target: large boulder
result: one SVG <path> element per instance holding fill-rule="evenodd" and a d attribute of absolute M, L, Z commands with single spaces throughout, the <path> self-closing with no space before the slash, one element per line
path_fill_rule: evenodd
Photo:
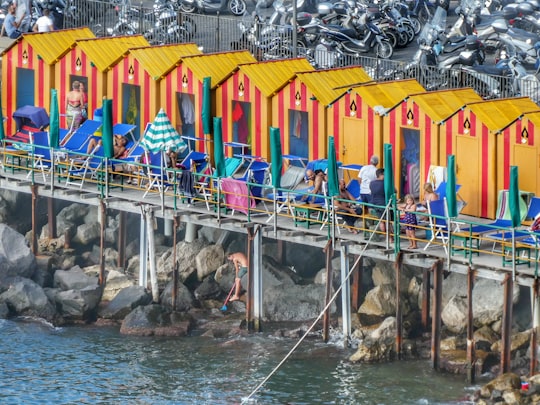
<path fill-rule="evenodd" d="M 88 287 L 92 287 L 98 284 L 98 277 L 88 276 L 79 266 L 75 266 L 68 271 L 61 270 L 57 270 L 54 274 L 54 286 L 64 291 L 78 289 L 82 289 Z"/>
<path fill-rule="evenodd" d="M 131 311 L 139 306 L 144 306 L 150 304 L 152 300 L 151 294 L 142 286 L 131 286 L 124 288 L 116 294 L 114 298 L 101 310 L 99 314 L 101 318 L 120 320 L 124 319 Z"/>
<path fill-rule="evenodd" d="M 75 290 L 60 291 L 56 294 L 55 299 L 58 309 L 65 320 L 76 321 L 94 321 L 96 318 L 97 307 L 101 298 L 102 290 L 100 286 L 96 284 Z"/>
<path fill-rule="evenodd" d="M 325 307 L 325 296 L 326 288 L 322 285 L 297 285 L 292 284 L 283 289 L 282 285 L 268 288 L 264 292 L 264 298 L 265 302 L 264 309 L 264 318 L 270 321 L 303 321 L 315 319 Z M 332 314 L 336 311 L 336 306 L 333 302 L 329 309 Z"/>
<path fill-rule="evenodd" d="M 352 362 L 359 362 L 370 363 L 391 360 L 395 355 L 396 317 L 388 317 L 376 328 L 366 333 L 365 337 L 359 345 L 357 351 L 348 359 Z"/>
<path fill-rule="evenodd" d="M 153 303 L 152 305 L 140 306 L 134 309 L 131 313 L 127 315 L 122 324 L 120 329 L 120 333 L 128 335 L 149 336 L 186 336 L 192 327 L 193 321 L 189 315 L 181 316 L 177 313 L 172 313 L 161 306 Z"/>
<path fill-rule="evenodd" d="M 124 289 L 135 285 L 134 281 L 122 272 L 115 270 L 109 270 L 106 277 L 106 281 L 103 293 L 102 300 L 106 301 L 110 301 L 115 298 L 118 293 Z"/>
<path fill-rule="evenodd" d="M 190 310 L 194 305 L 194 299 L 193 295 L 189 289 L 182 283 L 178 283 L 176 295 L 176 307 L 173 309 L 172 307 L 172 303 L 173 281 L 170 281 L 166 286 L 161 294 L 160 299 L 160 303 L 168 309 L 172 309 L 179 312 L 184 312 Z"/>
<path fill-rule="evenodd" d="M 42 318 L 54 322 L 57 315 L 55 307 L 50 301 L 42 288 L 36 283 L 29 279 L 21 278 L 13 279 L 8 289 L 0 295 L 0 303 L 5 303 L 10 310 L 10 314 L 14 316 L 26 316 Z"/>
<path fill-rule="evenodd" d="M 178 274 L 178 278 L 181 283 L 185 282 L 193 274 L 197 272 L 196 257 L 202 249 L 209 244 L 203 240 L 196 240 L 190 243 L 183 241 L 176 244 L 176 255 Z M 159 280 L 170 280 L 173 270 L 173 262 L 172 258 L 173 254 L 173 250 L 172 248 L 162 252 L 159 256 L 156 252 L 157 262 L 157 271 Z"/>
<path fill-rule="evenodd" d="M 214 272 L 223 264 L 224 258 L 224 253 L 223 249 L 221 245 L 212 245 L 202 249 L 197 255 L 195 259 L 198 280 L 202 281 L 205 277 Z"/>
<path fill-rule="evenodd" d="M 101 227 L 99 223 L 94 222 L 92 223 L 86 223 L 82 224 L 77 227 L 76 232 L 73 238 L 73 242 L 77 243 L 84 246 L 89 245 L 96 241 L 100 238 L 101 231 Z"/>
<path fill-rule="evenodd" d="M 35 257 L 26 243 L 25 237 L 8 226 L 0 223 L 0 278 L 5 279 L 11 277 L 18 276 L 26 278 L 32 278 L 37 267 Z"/>

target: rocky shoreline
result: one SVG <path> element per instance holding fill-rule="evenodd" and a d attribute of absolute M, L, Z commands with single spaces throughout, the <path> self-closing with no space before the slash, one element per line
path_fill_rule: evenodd
<path fill-rule="evenodd" d="M 138 216 L 128 219 L 127 265 L 125 269 L 117 267 L 118 213 L 108 212 L 105 238 L 107 246 L 104 252 L 106 279 L 103 287 L 98 284 L 100 253 L 99 245 L 100 229 L 97 208 L 65 203 L 57 213 L 58 238 L 48 238 L 46 217 L 41 219 L 42 231 L 39 237 L 39 254 L 35 257 L 28 246 L 31 236 L 24 212 L 30 212 L 28 196 L 2 191 L 0 198 L 0 319 L 22 316 L 43 318 L 55 325 L 86 324 L 119 325 L 121 334 L 145 336 L 187 336 L 195 333 L 210 337 L 224 337 L 247 333 L 244 320 L 245 304 L 241 301 L 229 302 L 227 311 L 222 311 L 223 302 L 234 281 L 234 267 L 226 259 L 228 253 L 245 250 L 246 235 L 228 234 L 218 229 L 200 228 L 194 242 L 182 241 L 184 229 L 180 228 L 174 248 L 170 237 L 156 234 L 157 275 L 160 293 L 159 302 L 153 302 L 150 291 L 138 285 L 139 262 Z M 285 246 L 286 263 L 277 263 L 277 243 L 265 240 L 263 244 L 263 286 L 264 304 L 263 323 L 283 322 L 294 326 L 274 332 L 288 336 L 302 336 L 324 307 L 326 269 L 324 254 L 319 249 L 302 246 Z M 395 273 L 391 264 L 364 259 L 362 305 L 353 318 L 353 344 L 357 351 L 348 360 L 354 362 L 378 362 L 396 359 L 396 290 Z M 513 293 L 514 305 L 512 344 L 512 373 L 501 375 L 478 391 L 471 400 L 480 404 L 540 404 L 540 377 L 527 377 L 530 362 L 531 322 L 529 293 L 516 286 Z M 499 350 L 504 289 L 499 283 L 487 280 L 476 280 L 473 293 L 474 339 L 477 360 L 474 366 L 476 376 L 498 375 L 500 364 Z M 450 274 L 443 282 L 443 339 L 441 343 L 441 367 L 444 372 L 466 374 L 468 370 L 466 358 L 467 343 L 465 334 L 467 318 L 466 278 L 457 274 Z M 430 334 L 421 330 L 422 274 L 418 269 L 405 267 L 400 282 L 404 332 L 402 358 L 430 358 Z M 176 252 L 179 279 L 176 295 L 176 308 L 172 307 L 173 248 Z M 338 303 L 331 306 L 332 334 L 340 331 Z M 340 257 L 332 261 L 334 289 L 339 287 Z"/>

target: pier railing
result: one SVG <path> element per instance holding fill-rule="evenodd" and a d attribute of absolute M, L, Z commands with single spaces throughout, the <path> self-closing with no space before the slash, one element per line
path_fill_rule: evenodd
<path fill-rule="evenodd" d="M 276 189 L 266 182 L 262 184 L 237 179 L 219 178 L 210 171 L 203 173 L 187 172 L 191 180 L 188 188 L 182 180 L 186 170 L 157 167 L 135 161 L 111 159 L 50 148 L 48 154 L 38 147 L 15 143 L 2 147 L 1 176 L 7 181 L 35 185 L 54 190 L 69 190 L 69 194 L 78 193 L 102 199 L 120 199 L 140 204 L 148 204 L 168 210 L 209 214 L 219 221 L 230 219 L 247 223 L 254 222 L 264 225 L 270 234 L 278 235 L 278 230 L 300 231 L 312 237 L 335 240 L 348 240 L 361 244 L 368 244 L 396 252 L 402 250 L 401 243 L 407 240 L 402 221 L 382 220 L 373 213 L 375 208 L 389 211 L 383 218 L 400 218 L 401 212 L 395 207 L 382 207 L 320 195 L 312 195 L 305 189 Z M 417 249 L 411 252 L 448 258 L 459 258 L 470 265 L 492 263 L 493 267 L 515 271 L 517 266 L 532 275 L 538 275 L 540 244 L 537 234 L 524 227 L 517 229 L 486 224 L 485 220 L 462 216 L 455 218 L 441 217 L 417 211 L 418 224 L 414 226 Z M 335 208 L 338 201 L 361 209 L 357 213 L 343 212 Z M 316 198 L 317 204 L 305 204 L 298 197 Z M 444 229 L 434 225 L 437 218 L 443 220 L 447 225 Z M 348 215 L 350 222 L 354 225 L 346 225 L 344 215 Z M 385 221 L 385 232 L 381 231 L 380 221 Z M 474 231 L 477 226 L 483 226 L 482 232 Z"/>

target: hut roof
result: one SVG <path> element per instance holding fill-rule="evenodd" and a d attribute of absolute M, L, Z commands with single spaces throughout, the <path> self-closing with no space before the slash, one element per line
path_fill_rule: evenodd
<path fill-rule="evenodd" d="M 433 121 L 439 123 L 445 120 L 468 103 L 482 101 L 482 98 L 471 88 L 464 88 L 460 89 L 452 89 L 436 91 L 426 92 L 411 95 L 411 99 L 422 108 Z"/>
<path fill-rule="evenodd" d="M 348 91 L 351 86 L 356 84 L 365 83 L 372 81 L 371 77 L 367 74 L 363 68 L 356 66 L 348 67 L 297 73 L 297 76 L 307 87 L 323 105 L 328 106 Z"/>
<path fill-rule="evenodd" d="M 534 112 L 528 112 L 522 115 L 522 117 L 524 117 L 528 119 L 529 121 L 533 123 L 535 127 L 540 128 L 540 111 L 536 111 Z"/>
<path fill-rule="evenodd" d="M 352 90 L 360 95 L 367 104 L 372 108 L 379 106 L 384 110 L 382 114 L 392 109 L 407 97 L 412 94 L 416 94 L 425 91 L 423 87 L 414 79 L 408 79 L 378 83 L 369 83 L 361 86 L 355 87 Z"/>
<path fill-rule="evenodd" d="M 127 53 L 130 48 L 142 47 L 150 45 L 143 35 L 131 35 L 127 36 L 108 37 L 89 39 L 82 39 L 77 41 L 76 46 L 81 48 L 88 57 L 93 65 L 101 72 L 107 72 L 114 64 L 118 62 L 123 55 Z"/>
<path fill-rule="evenodd" d="M 129 53 L 139 62 L 142 67 L 154 80 L 158 80 L 163 77 L 176 66 L 184 56 L 203 54 L 196 43 L 186 43 L 184 44 L 172 44 L 157 46 L 148 46 L 130 49 Z"/>
<path fill-rule="evenodd" d="M 504 129 L 523 114 L 529 112 L 533 112 L 538 110 L 538 105 L 532 101 L 529 97 L 522 97 L 518 98 L 514 98 L 490 100 L 466 104 L 467 106 L 486 126 L 490 131 L 500 131 Z"/>
<path fill-rule="evenodd" d="M 232 51 L 230 52 L 224 52 L 199 55 L 193 55 L 185 57 L 182 61 L 183 65 L 187 66 L 192 72 L 195 77 L 200 81 L 207 77 L 211 77 L 211 87 L 215 88 L 225 80 L 239 65 L 247 63 L 256 62 L 256 59 L 247 51 Z"/>
<path fill-rule="evenodd" d="M 291 59 L 245 64 L 240 66 L 238 69 L 245 73 L 264 96 L 269 97 L 273 96 L 293 78 L 296 72 L 314 70 L 313 66 L 304 58 L 299 58 L 295 59 Z"/>
<path fill-rule="evenodd" d="M 49 65 L 53 65 L 74 46 L 75 42 L 80 39 L 87 38 L 96 38 L 90 28 L 85 27 L 55 31 L 44 33 L 28 33 L 24 34 L 15 40 L 7 47 L 3 51 L 0 55 L 3 55 L 18 43 L 24 40 L 28 42 L 43 61 Z"/>

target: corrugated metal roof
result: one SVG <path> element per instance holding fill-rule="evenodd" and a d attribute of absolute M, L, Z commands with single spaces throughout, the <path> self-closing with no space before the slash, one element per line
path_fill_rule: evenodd
<path fill-rule="evenodd" d="M 387 82 L 368 84 L 353 88 L 352 90 L 358 93 L 368 105 L 372 108 L 379 106 L 384 109 L 388 110 L 393 108 L 411 94 L 417 94 L 426 90 L 414 79 L 407 79 Z"/>
<path fill-rule="evenodd" d="M 37 54 L 46 64 L 51 65 L 55 64 L 73 46 L 77 40 L 87 38 L 95 38 L 95 35 L 88 27 L 61 30 L 45 33 L 29 33 L 25 34 L 14 41 L 0 54 L 3 55 L 17 43 L 23 40 L 27 41 Z"/>
<path fill-rule="evenodd" d="M 175 67 L 184 56 L 202 54 L 202 52 L 195 43 L 187 43 L 183 44 L 174 44 L 157 46 L 143 47 L 130 49 L 129 52 L 135 58 L 154 80 L 157 80 L 165 76 L 171 69 Z"/>
<path fill-rule="evenodd" d="M 527 112 L 533 112 L 538 110 L 538 106 L 529 97 L 521 97 L 519 98 L 515 98 L 491 100 L 484 101 L 467 104 L 467 106 L 487 127 L 490 131 L 498 131 L 502 130 L 515 121 L 518 117 Z"/>
<path fill-rule="evenodd" d="M 471 88 L 464 88 L 462 89 L 454 89 L 426 92 L 411 95 L 411 99 L 416 103 L 431 117 L 434 122 L 441 122 L 447 119 L 458 110 L 468 103 L 482 101 L 482 98 Z"/>
<path fill-rule="evenodd" d="M 235 68 L 242 64 L 256 62 L 256 59 L 247 51 L 236 51 L 232 52 L 227 52 L 207 54 L 196 56 L 189 56 L 184 58 L 182 63 L 190 69 L 198 80 L 202 81 L 205 77 L 211 77 L 211 87 L 216 88 L 222 81 L 226 79 L 231 72 L 235 70 Z"/>
<path fill-rule="evenodd" d="M 270 97 L 277 93 L 288 81 L 294 77 L 296 72 L 315 70 L 311 64 L 304 58 L 299 58 L 295 59 L 270 61 L 241 65 L 240 70 L 244 72 L 265 97 Z"/>
<path fill-rule="evenodd" d="M 76 46 L 80 47 L 90 60 L 93 65 L 101 72 L 106 72 L 131 48 L 146 46 L 150 45 L 146 39 L 141 35 L 133 35 L 129 36 L 108 37 L 89 39 L 78 40 Z"/>
<path fill-rule="evenodd" d="M 348 91 L 352 86 L 372 81 L 372 78 L 360 67 L 344 67 L 332 69 L 298 73 L 297 76 L 308 88 L 323 105 L 328 106 Z"/>

